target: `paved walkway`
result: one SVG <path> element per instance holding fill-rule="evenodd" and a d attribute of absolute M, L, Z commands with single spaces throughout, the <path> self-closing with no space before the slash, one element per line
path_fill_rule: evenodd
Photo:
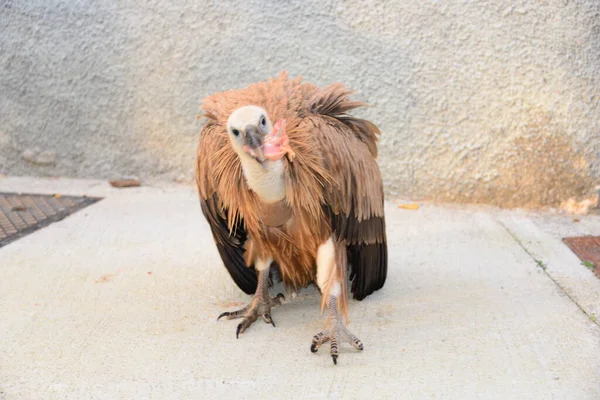
<path fill-rule="evenodd" d="M 236 341 L 234 321 L 216 321 L 216 316 L 249 300 L 233 285 L 220 261 L 192 186 L 165 186 L 113 189 L 103 181 L 15 178 L 0 178 L 0 191 L 100 195 L 105 199 L 59 222 L 0 248 L 0 399 L 200 399 L 217 398 L 306 399 L 351 398 L 528 399 L 600 399 L 600 329 L 593 316 L 600 318 L 600 282 L 560 241 L 561 234 L 600 234 L 600 217 L 586 216 L 578 223 L 560 215 L 498 210 L 494 208 L 424 205 L 417 211 L 399 209 L 389 202 L 387 212 L 390 260 L 389 278 L 384 289 L 361 302 L 350 302 L 351 329 L 366 344 L 363 353 L 344 345 L 337 367 L 333 365 L 325 346 L 316 355 L 309 352 L 311 336 L 321 329 L 324 319 L 319 314 L 319 297 L 314 289 L 307 290 L 272 312 L 277 328 L 258 322 Z"/>

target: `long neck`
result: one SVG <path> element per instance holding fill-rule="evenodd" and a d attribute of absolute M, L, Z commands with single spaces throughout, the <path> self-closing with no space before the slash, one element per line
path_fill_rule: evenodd
<path fill-rule="evenodd" d="M 263 164 L 258 163 L 257 161 L 249 157 L 241 157 L 242 168 L 248 185 L 259 197 L 264 203 L 275 203 L 285 198 L 285 191 L 284 168 L 283 164 L 281 160 L 275 161 L 268 161 Z"/>

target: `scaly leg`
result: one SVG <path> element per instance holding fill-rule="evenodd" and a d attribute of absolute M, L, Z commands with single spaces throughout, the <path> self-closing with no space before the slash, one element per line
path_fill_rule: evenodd
<path fill-rule="evenodd" d="M 268 291 L 269 271 L 272 260 L 258 260 L 255 264 L 258 271 L 258 283 L 256 292 L 251 301 L 248 305 L 241 309 L 236 311 L 223 313 L 216 319 L 218 320 L 222 317 L 227 317 L 227 319 L 243 318 L 242 322 L 237 326 L 236 333 L 236 338 L 239 338 L 239 334 L 243 333 L 248 327 L 257 320 L 260 315 L 266 323 L 271 323 L 275 328 L 275 324 L 271 316 L 271 308 L 282 304 L 280 299 L 285 299 L 284 295 L 280 293 L 274 298 L 270 298 Z"/>
<path fill-rule="evenodd" d="M 343 342 L 350 343 L 356 350 L 363 350 L 363 344 L 355 335 L 350 332 L 340 317 L 339 313 L 340 309 L 347 310 L 347 298 L 345 294 L 345 283 L 346 252 L 344 243 L 335 243 L 331 238 L 318 248 L 317 264 L 317 282 L 322 292 L 323 300 L 323 305 L 327 305 L 328 311 L 328 317 L 326 325 L 326 329 L 318 333 L 313 337 L 311 347 L 311 352 L 316 353 L 321 345 L 330 341 L 330 353 L 333 361 L 337 366 L 337 361 L 339 354 L 339 345 Z M 337 304 L 339 300 L 342 304 Z"/>
<path fill-rule="evenodd" d="M 349 343 L 356 349 L 362 351 L 364 347 L 361 341 L 353 334 L 348 329 L 340 319 L 338 313 L 336 296 L 329 296 L 329 315 L 327 327 L 324 331 L 320 332 L 313 337 L 311 347 L 311 352 L 316 353 L 321 345 L 329 341 L 330 343 L 330 353 L 333 361 L 337 366 L 337 359 L 339 355 L 339 343 L 342 341 Z"/>

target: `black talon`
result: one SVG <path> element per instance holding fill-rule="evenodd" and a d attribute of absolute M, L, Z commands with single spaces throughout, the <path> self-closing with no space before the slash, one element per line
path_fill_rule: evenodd
<path fill-rule="evenodd" d="M 336 354 L 332 354 L 331 356 L 333 360 L 333 362 L 336 366 L 337 365 L 337 361 L 338 355 Z"/>
<path fill-rule="evenodd" d="M 236 339 L 239 339 L 239 334 L 242 327 L 242 323 L 241 323 L 237 326 L 236 333 Z"/>
<path fill-rule="evenodd" d="M 228 316 L 232 313 L 228 312 L 224 312 L 222 313 L 218 316 L 217 321 L 218 321 L 221 317 Z"/>
<path fill-rule="evenodd" d="M 271 316 L 267 313 L 268 314 L 264 314 L 264 318 L 265 318 L 267 323 L 270 323 L 274 326 L 272 327 L 276 327 L 274 322 Z"/>
<path fill-rule="evenodd" d="M 281 297 L 284 301 L 285 300 L 285 296 L 281 293 L 278 293 L 276 297 L 274 298 L 276 299 L 280 299 Z"/>
<path fill-rule="evenodd" d="M 316 353 L 318 350 L 317 346 L 315 345 L 317 344 L 311 344 L 311 348 L 310 349 L 312 353 Z"/>

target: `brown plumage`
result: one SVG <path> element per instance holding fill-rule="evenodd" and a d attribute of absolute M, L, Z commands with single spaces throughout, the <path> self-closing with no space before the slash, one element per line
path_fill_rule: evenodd
<path fill-rule="evenodd" d="M 272 260 L 286 286 L 295 290 L 317 282 L 317 261 L 319 248 L 331 237 L 335 247 L 335 259 L 331 268 L 320 267 L 327 275 L 319 284 L 323 298 L 322 307 L 329 305 L 333 283 L 338 282 L 341 290 L 335 302 L 347 319 L 346 268 L 349 261 L 351 292 L 359 301 L 384 285 L 387 272 L 387 250 L 385 229 L 383 188 L 379 169 L 376 163 L 378 128 L 368 121 L 349 116 L 345 113 L 365 104 L 348 99 L 353 92 L 339 83 L 322 88 L 302 82 L 300 78 L 289 79 L 284 72 L 276 78 L 241 89 L 213 94 L 205 99 L 202 107 L 208 120 L 202 131 L 197 152 L 196 178 L 203 212 L 210 225 L 220 255 L 233 280 L 247 294 L 259 292 L 255 260 Z M 290 152 L 281 158 L 285 190 L 283 199 L 271 202 L 264 201 L 249 185 L 241 157 L 230 142 L 237 139 L 228 132 L 227 124 L 235 110 L 251 105 L 265 110 L 270 121 L 285 120 Z M 252 146 L 251 133 L 241 133 L 245 141 Z"/>

